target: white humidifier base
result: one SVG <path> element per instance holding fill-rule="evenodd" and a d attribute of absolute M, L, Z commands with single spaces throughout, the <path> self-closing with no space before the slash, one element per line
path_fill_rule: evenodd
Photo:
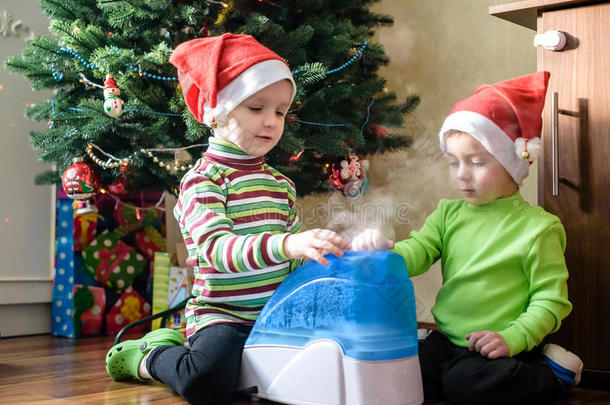
<path fill-rule="evenodd" d="M 364 361 L 344 356 L 341 346 L 333 340 L 321 339 L 312 342 L 303 347 L 295 347 L 275 345 L 253 345 L 245 347 L 243 353 L 239 389 L 243 390 L 256 387 L 257 391 L 254 396 L 286 404 L 303 405 L 407 405 L 424 403 L 419 362 L 417 355 L 401 359 L 377 361 Z"/>

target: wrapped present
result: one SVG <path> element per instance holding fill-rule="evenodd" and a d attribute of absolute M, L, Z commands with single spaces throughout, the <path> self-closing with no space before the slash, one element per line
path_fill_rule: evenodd
<path fill-rule="evenodd" d="M 161 216 L 163 215 L 161 211 L 156 209 L 144 209 L 126 204 L 122 204 L 116 208 L 113 213 L 114 218 L 119 226 L 129 231 L 134 231 L 138 229 L 158 224 Z"/>
<path fill-rule="evenodd" d="M 74 328 L 76 337 L 85 336 L 96 336 L 102 334 L 103 321 L 106 304 L 106 296 L 103 287 L 87 286 L 75 284 L 73 297 L 74 301 Z"/>
<path fill-rule="evenodd" d="M 172 308 L 189 297 L 190 293 L 188 272 L 187 268 L 171 266 L 170 273 L 168 291 L 167 307 Z M 180 331 L 184 338 L 186 335 L 186 320 L 184 308 L 170 315 L 168 327 Z"/>
<path fill-rule="evenodd" d="M 153 314 L 161 312 L 175 306 L 189 297 L 192 283 L 192 275 L 187 267 L 181 267 L 171 266 L 170 253 L 160 252 L 155 253 L 154 266 L 153 305 Z M 183 309 L 170 315 L 168 327 L 178 330 L 185 334 L 186 322 Z M 152 329 L 160 328 L 161 319 L 153 320 Z"/>
<path fill-rule="evenodd" d="M 84 249 L 82 253 L 84 267 L 102 286 L 107 287 L 119 293 L 132 285 L 133 281 L 143 270 L 146 265 L 146 261 L 144 257 L 135 251 L 136 250 L 119 239 L 123 234 L 122 230 L 117 229 L 111 232 L 106 231 L 101 234 Z"/>
<path fill-rule="evenodd" d="M 74 233 L 73 237 L 74 241 L 73 249 L 76 251 L 81 251 L 95 239 L 98 220 L 104 219 L 97 211 L 93 211 L 78 215 L 75 213 L 74 220 Z"/>
<path fill-rule="evenodd" d="M 74 304 L 73 295 L 75 266 L 73 244 L 73 211 L 72 200 L 66 198 L 62 199 L 60 197 L 57 201 L 57 235 L 55 276 L 53 284 L 52 303 L 52 315 L 51 332 L 53 335 L 73 338 L 76 337 L 74 329 L 73 316 Z"/>
<path fill-rule="evenodd" d="M 153 269 L 153 288 L 152 313 L 155 314 L 168 309 L 167 305 L 167 301 L 169 282 L 169 276 L 171 265 L 170 254 L 165 252 L 157 252 L 154 254 Z M 152 329 L 158 329 L 161 323 L 161 319 L 155 319 L 152 323 Z"/>
<path fill-rule="evenodd" d="M 106 315 L 106 331 L 107 335 L 115 335 L 125 326 L 135 321 L 151 315 L 151 305 L 138 294 L 133 288 L 129 287 L 123 293 Z M 135 332 L 142 333 L 147 325 L 139 325 L 130 329 L 129 332 Z"/>
<path fill-rule="evenodd" d="M 155 252 L 162 252 L 166 251 L 166 242 L 164 237 L 153 226 L 148 226 L 136 234 L 136 238 L 135 240 L 136 246 L 141 253 L 150 261 L 154 261 Z"/>

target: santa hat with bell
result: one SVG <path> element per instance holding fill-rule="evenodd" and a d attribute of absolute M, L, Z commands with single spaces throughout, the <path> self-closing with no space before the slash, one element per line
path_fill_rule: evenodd
<path fill-rule="evenodd" d="M 197 120 L 210 126 L 214 123 L 224 123 L 228 114 L 243 101 L 260 90 L 276 82 L 286 79 L 292 83 L 292 100 L 296 92 L 296 87 L 289 67 L 281 57 L 258 42 L 251 36 L 226 33 L 220 36 L 200 38 L 184 42 L 177 46 L 168 60 L 177 67 L 179 80 L 187 106 Z"/>
<path fill-rule="evenodd" d="M 442 152 L 446 152 L 445 138 L 452 130 L 468 133 L 480 142 L 504 167 L 518 185 L 528 174 L 530 163 L 540 154 L 541 146 L 540 136 L 542 125 L 542 114 L 550 73 L 543 71 L 492 84 L 480 86 L 473 95 L 457 103 L 444 121 L 439 135 Z"/>

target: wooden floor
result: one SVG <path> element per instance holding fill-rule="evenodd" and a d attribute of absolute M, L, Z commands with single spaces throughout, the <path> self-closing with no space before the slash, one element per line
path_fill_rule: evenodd
<path fill-rule="evenodd" d="M 0 404 L 71 404 L 75 405 L 96 404 L 136 405 L 141 404 L 170 405 L 186 403 L 170 390 L 160 383 L 116 382 L 109 378 L 105 371 L 104 362 L 105 354 L 112 344 L 112 338 L 106 337 L 79 339 L 75 340 L 42 335 L 29 337 L 3 338 L 0 342 Z M 556 405 L 597 404 L 610 404 L 610 392 L 581 389 L 577 389 Z M 249 400 L 236 398 L 232 405 L 260 404 L 271 405 L 268 401 L 250 402 Z M 426 402 L 426 404 L 441 405 L 445 402 Z"/>

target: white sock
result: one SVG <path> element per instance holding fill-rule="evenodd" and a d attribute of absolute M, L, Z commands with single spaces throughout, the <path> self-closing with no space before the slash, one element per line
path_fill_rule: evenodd
<path fill-rule="evenodd" d="M 139 365 L 138 370 L 139 377 L 143 379 L 152 379 L 151 375 L 150 375 L 146 366 L 146 363 L 147 359 L 152 351 L 151 349 L 145 356 L 144 356 Z"/>

